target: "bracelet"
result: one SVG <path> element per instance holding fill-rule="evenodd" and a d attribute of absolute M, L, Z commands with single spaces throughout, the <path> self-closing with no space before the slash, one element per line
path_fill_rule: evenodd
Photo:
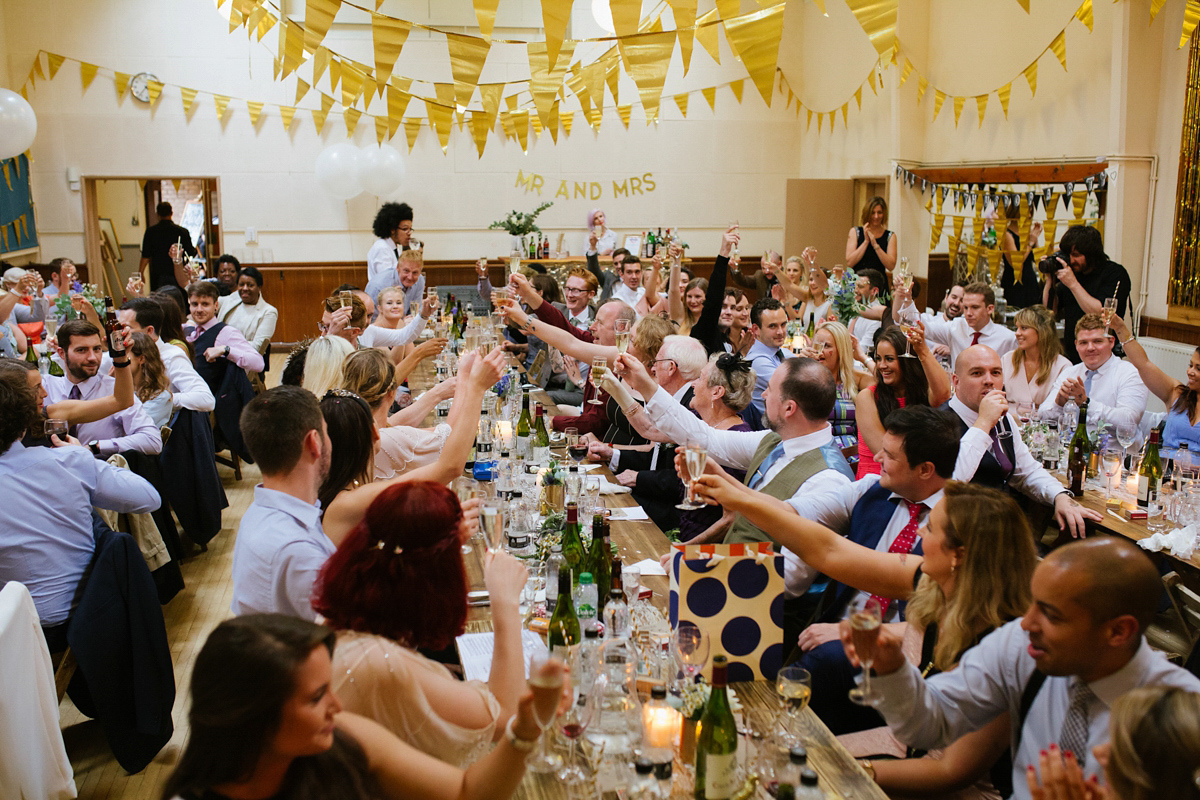
<path fill-rule="evenodd" d="M 123 362 L 112 361 L 112 365 L 115 367 L 120 368 L 128 367 L 131 361 L 127 360 Z"/>
<path fill-rule="evenodd" d="M 860 759 L 859 764 L 868 775 L 873 782 L 876 778 L 874 766 L 869 759 Z"/>
<path fill-rule="evenodd" d="M 1136 334 L 1131 333 L 1130 337 L 1125 340 L 1120 342 L 1121 346 L 1123 346 L 1136 339 Z"/>
<path fill-rule="evenodd" d="M 519 752 L 526 753 L 531 752 L 538 742 L 537 738 L 531 739 L 523 739 L 517 736 L 514 730 L 514 723 L 516 719 L 515 715 L 510 717 L 506 725 L 504 732 L 505 737 L 511 746 Z"/>

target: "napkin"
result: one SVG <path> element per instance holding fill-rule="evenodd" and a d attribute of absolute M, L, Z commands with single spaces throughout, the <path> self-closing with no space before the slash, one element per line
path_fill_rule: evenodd
<path fill-rule="evenodd" d="M 640 506 L 635 506 L 631 507 L 621 507 L 611 509 L 610 521 L 626 521 L 649 520 L 648 513 Z"/>
<path fill-rule="evenodd" d="M 1159 551 L 1166 549 L 1175 557 L 1186 560 L 1191 558 L 1196 548 L 1198 534 L 1200 534 L 1200 526 L 1192 524 L 1184 528 L 1172 530 L 1168 533 L 1156 533 L 1137 542 L 1141 547 L 1148 550 Z"/>
<path fill-rule="evenodd" d="M 652 576 L 666 576 L 667 574 L 658 559 L 647 558 L 633 565 L 635 568 L 639 569 L 641 577 Z"/>
<path fill-rule="evenodd" d="M 601 495 L 610 494 L 618 494 L 631 493 L 632 489 L 617 483 L 606 481 L 601 483 L 600 492 Z"/>

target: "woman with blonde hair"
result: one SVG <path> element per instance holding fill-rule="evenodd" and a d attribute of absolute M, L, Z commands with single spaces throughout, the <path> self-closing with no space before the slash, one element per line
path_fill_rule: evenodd
<path fill-rule="evenodd" d="M 304 365 L 302 387 L 320 398 L 329 390 L 341 386 L 343 374 L 343 365 L 348 356 L 355 352 L 353 345 L 343 337 L 334 335 L 323 335 L 312 341 L 308 347 Z"/>
<path fill-rule="evenodd" d="M 1018 311 L 1014 319 L 1017 345 L 1010 358 L 1003 359 L 1004 385 L 1008 402 L 1013 405 L 1030 402 L 1036 408 L 1040 406 L 1055 385 L 1062 371 L 1072 364 L 1062 353 L 1062 347 L 1056 330 L 1054 314 L 1042 304 L 1028 306 Z"/>
<path fill-rule="evenodd" d="M 804 302 L 800 310 L 799 317 L 802 327 L 805 331 L 813 329 L 828 317 L 832 302 L 827 293 L 828 287 L 828 278 L 824 271 L 817 267 L 811 267 L 808 272 L 807 284 L 809 288 L 808 297 Z"/>
<path fill-rule="evenodd" d="M 148 335 L 135 331 L 131 336 L 131 345 L 130 349 L 132 372 L 137 399 L 141 401 L 143 410 L 149 415 L 156 426 L 160 428 L 169 424 L 173 413 L 172 395 L 170 391 L 170 382 L 157 345 Z"/>
<path fill-rule="evenodd" d="M 858 431 L 855 406 L 858 393 L 874 382 L 874 378 L 870 370 L 873 365 L 862 353 L 861 347 L 856 348 L 855 343 L 845 326 L 835 321 L 825 321 L 820 324 L 813 336 L 810 355 L 831 372 L 836 382 L 837 392 L 834 407 L 829 419 L 837 446 L 843 449 L 856 446 L 858 442 Z M 856 362 L 864 364 L 865 371 L 855 369 Z M 856 455 L 851 466 L 855 468 L 857 460 Z"/>

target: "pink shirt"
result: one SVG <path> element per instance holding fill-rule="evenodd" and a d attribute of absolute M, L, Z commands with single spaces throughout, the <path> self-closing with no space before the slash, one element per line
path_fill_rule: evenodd
<path fill-rule="evenodd" d="M 261 354 L 249 343 L 238 329 L 226 323 L 223 328 L 217 333 L 215 347 L 229 347 L 229 359 L 241 368 L 254 372 L 261 372 L 264 368 L 264 361 Z M 202 333 L 220 322 L 215 317 L 202 326 L 195 326 L 188 332 L 187 337 L 189 343 L 194 343 Z"/>

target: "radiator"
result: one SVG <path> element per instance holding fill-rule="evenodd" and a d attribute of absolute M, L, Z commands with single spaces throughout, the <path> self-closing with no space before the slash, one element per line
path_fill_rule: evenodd
<path fill-rule="evenodd" d="M 1139 337 L 1138 341 L 1146 351 L 1151 361 L 1173 379 L 1184 383 L 1191 356 L 1195 350 L 1194 346 L 1153 337 Z M 1149 393 L 1146 411 L 1151 412 L 1160 412 L 1165 410 L 1164 404 L 1154 394 Z"/>

